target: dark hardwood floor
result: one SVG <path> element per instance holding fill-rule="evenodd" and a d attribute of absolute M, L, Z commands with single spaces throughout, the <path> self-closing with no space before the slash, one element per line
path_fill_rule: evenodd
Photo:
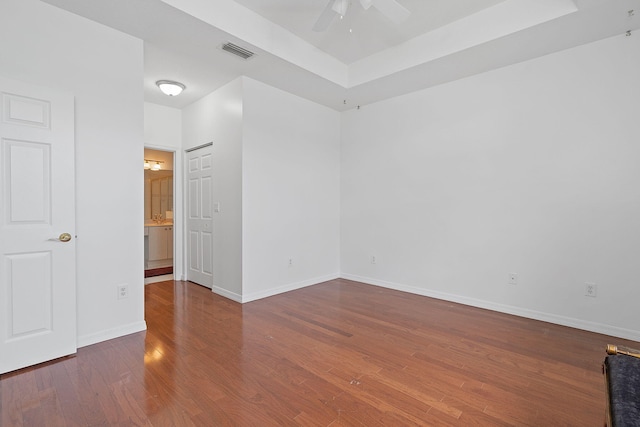
<path fill-rule="evenodd" d="M 0 376 L 0 426 L 290 426 L 603 426 L 605 406 L 604 383 L 601 368 L 607 342 L 639 347 L 638 343 L 343 280 L 337 280 L 242 305 L 213 294 L 208 289 L 186 282 L 161 282 L 145 286 L 147 331 L 79 349 L 78 355 Z"/>

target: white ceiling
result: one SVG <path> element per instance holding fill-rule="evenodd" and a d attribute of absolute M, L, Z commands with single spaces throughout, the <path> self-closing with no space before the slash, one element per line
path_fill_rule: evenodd
<path fill-rule="evenodd" d="M 405 22 L 396 26 L 375 9 L 363 10 L 358 0 L 353 0 L 344 20 L 335 20 L 326 32 L 317 33 L 310 30 L 329 0 L 42 0 L 49 3 L 145 40 L 145 101 L 182 108 L 239 76 L 244 75 L 341 111 L 414 91 L 612 36 L 621 36 L 640 27 L 640 0 L 397 0 L 413 13 Z M 160 93 L 154 82 L 163 79 L 178 80 L 188 87 L 180 96 L 170 98 Z M 230 41 L 256 53 L 252 59 L 243 60 L 221 50 L 220 45 Z"/>
<path fill-rule="evenodd" d="M 282 27 L 345 64 L 349 64 L 378 52 L 398 45 L 408 40 L 492 6 L 506 0 L 398 0 L 401 5 L 411 11 L 410 17 L 398 26 L 373 7 L 365 11 L 361 6 L 359 0 L 352 0 L 344 19 L 334 19 L 329 29 L 323 32 L 312 32 L 312 27 L 329 0 L 234 0 L 238 3 L 250 9 L 265 18 Z"/>

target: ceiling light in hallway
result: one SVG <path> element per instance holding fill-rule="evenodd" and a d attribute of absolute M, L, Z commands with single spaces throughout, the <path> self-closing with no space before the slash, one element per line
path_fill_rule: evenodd
<path fill-rule="evenodd" d="M 175 81 L 167 80 L 160 80 L 155 83 L 160 89 L 163 93 L 169 96 L 177 96 L 187 87 L 183 84 Z"/>

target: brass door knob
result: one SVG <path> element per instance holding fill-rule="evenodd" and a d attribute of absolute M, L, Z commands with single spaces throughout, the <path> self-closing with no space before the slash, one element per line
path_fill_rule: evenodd
<path fill-rule="evenodd" d="M 58 238 L 59 241 L 63 242 L 67 242 L 71 240 L 72 238 L 71 234 L 67 233 L 62 233 Z"/>

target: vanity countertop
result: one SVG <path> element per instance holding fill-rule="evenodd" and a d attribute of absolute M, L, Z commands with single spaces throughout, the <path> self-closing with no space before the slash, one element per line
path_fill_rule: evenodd
<path fill-rule="evenodd" d="M 155 222 L 151 221 L 146 221 L 144 224 L 145 227 L 158 227 L 169 226 L 173 226 L 173 222 L 171 221 L 167 221 L 160 223 Z"/>

